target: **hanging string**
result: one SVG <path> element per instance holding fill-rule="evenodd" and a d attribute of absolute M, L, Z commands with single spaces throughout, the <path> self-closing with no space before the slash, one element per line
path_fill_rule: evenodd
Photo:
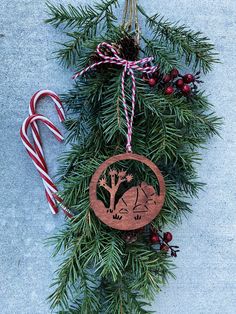
<path fill-rule="evenodd" d="M 97 53 L 103 60 L 95 63 L 87 67 L 81 71 L 75 74 L 73 78 L 77 79 L 77 77 L 82 75 L 96 67 L 102 64 L 114 64 L 123 66 L 124 68 L 121 79 L 121 85 L 122 101 L 125 113 L 127 128 L 127 140 L 126 149 L 128 152 L 132 152 L 132 148 L 131 141 L 132 143 L 133 123 L 135 111 L 136 99 L 136 82 L 135 78 L 134 71 L 138 71 L 149 74 L 153 73 L 157 70 L 157 66 L 147 66 L 143 65 L 152 61 L 154 57 L 148 57 L 135 61 L 130 61 L 122 58 L 118 56 L 117 52 L 113 46 L 105 42 L 102 42 L 97 47 Z M 129 116 L 129 112 L 126 99 L 125 86 L 125 80 L 127 75 L 131 77 L 132 84 L 131 107 L 131 113 Z M 110 50 L 113 56 L 108 56 L 103 54 L 102 49 L 104 47 Z"/>
<path fill-rule="evenodd" d="M 138 19 L 138 14 L 137 10 L 138 0 L 126 0 L 125 3 L 123 13 L 122 25 L 123 25 L 125 29 L 126 29 L 130 32 L 133 30 L 135 30 L 135 34 L 137 43 L 139 43 L 140 39 L 140 29 Z"/>

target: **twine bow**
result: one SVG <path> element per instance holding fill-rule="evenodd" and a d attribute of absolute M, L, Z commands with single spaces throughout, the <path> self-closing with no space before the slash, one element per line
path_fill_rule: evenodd
<path fill-rule="evenodd" d="M 144 66 L 144 64 L 152 61 L 154 57 L 148 57 L 135 61 L 131 61 L 121 58 L 117 53 L 113 46 L 105 42 L 103 42 L 98 45 L 96 50 L 98 54 L 103 60 L 95 63 L 87 67 L 81 71 L 75 74 L 73 78 L 78 78 L 76 77 L 81 76 L 88 71 L 102 64 L 113 64 L 120 65 L 124 67 L 121 80 L 122 100 L 123 105 L 125 113 L 126 120 L 127 126 L 127 140 L 126 149 L 128 152 L 132 152 L 132 147 L 131 145 L 133 129 L 133 122 L 135 109 L 136 99 L 136 82 L 134 72 L 135 70 L 144 73 L 149 74 L 153 73 L 157 70 L 157 66 Z M 126 76 L 131 76 L 132 86 L 131 109 L 131 113 L 129 116 L 129 111 L 127 105 L 126 97 L 125 92 L 125 80 Z M 108 49 L 112 52 L 113 56 L 109 56 L 105 55 L 100 49 L 104 47 Z"/>

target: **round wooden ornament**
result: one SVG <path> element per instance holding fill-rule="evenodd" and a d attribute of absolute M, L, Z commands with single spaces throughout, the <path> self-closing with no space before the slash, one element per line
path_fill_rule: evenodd
<path fill-rule="evenodd" d="M 141 228 L 151 222 L 159 213 L 163 205 L 165 197 L 165 184 L 164 179 L 158 167 L 154 163 L 144 156 L 128 152 L 113 156 L 102 163 L 97 169 L 93 175 L 89 187 L 90 205 L 99 219 L 107 225 L 115 229 L 122 230 L 133 230 Z M 133 174 L 129 174 L 125 171 L 120 171 L 110 168 L 114 163 L 125 160 L 134 160 L 142 163 L 152 170 L 157 180 L 159 188 L 157 193 L 153 186 L 149 185 L 145 182 L 141 182 L 136 186 L 129 187 L 117 200 L 117 194 L 120 188 L 126 183 L 130 183 L 133 179 Z M 99 200 L 97 190 L 100 187 L 108 192 L 111 197 L 108 208 L 100 198 Z M 109 168 L 109 178 L 105 178 L 105 173 Z"/>

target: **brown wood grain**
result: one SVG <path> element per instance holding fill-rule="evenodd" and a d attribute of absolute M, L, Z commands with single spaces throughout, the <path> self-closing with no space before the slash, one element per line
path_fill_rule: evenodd
<path fill-rule="evenodd" d="M 125 153 L 113 156 L 102 163 L 95 172 L 91 179 L 89 188 L 90 204 L 96 215 L 103 223 L 115 229 L 124 230 L 134 230 L 143 227 L 152 221 L 159 213 L 163 205 L 165 197 L 165 182 L 160 170 L 154 163 L 144 156 L 132 153 Z M 118 201 L 115 205 L 115 196 L 120 184 L 126 180 L 132 180 L 132 175 L 128 175 L 120 172 L 110 172 L 111 181 L 110 187 L 108 185 L 103 177 L 106 170 L 113 164 L 119 161 L 123 161 L 124 160 L 134 160 L 143 163 L 152 170 L 156 177 L 159 185 L 159 191 L 158 195 L 153 187 L 144 182 L 127 190 Z M 103 202 L 97 198 L 97 190 L 98 186 L 107 190 L 110 194 L 110 205 L 108 209 Z"/>

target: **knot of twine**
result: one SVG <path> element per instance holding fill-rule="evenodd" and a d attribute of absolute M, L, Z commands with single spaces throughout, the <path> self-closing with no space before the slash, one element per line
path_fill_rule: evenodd
<path fill-rule="evenodd" d="M 132 152 L 132 147 L 131 145 L 133 129 L 133 123 L 135 110 L 136 98 L 136 82 L 134 72 L 135 70 L 143 73 L 150 74 L 154 73 L 157 69 L 157 66 L 145 66 L 144 64 L 152 61 L 154 57 L 146 57 L 142 59 L 135 61 L 131 61 L 121 58 L 117 53 L 113 46 L 105 42 L 103 42 L 98 45 L 96 50 L 98 54 L 103 60 L 95 63 L 87 67 L 73 76 L 75 79 L 79 76 L 81 76 L 88 71 L 102 64 L 114 64 L 123 66 L 124 68 L 121 79 L 122 101 L 125 113 L 127 128 L 127 141 L 126 148 L 127 152 Z M 126 75 L 131 77 L 132 85 L 131 108 L 131 112 L 129 116 L 129 110 L 128 110 L 125 92 L 125 81 Z M 100 49 L 105 47 L 112 52 L 113 56 L 109 56 L 105 55 Z"/>

